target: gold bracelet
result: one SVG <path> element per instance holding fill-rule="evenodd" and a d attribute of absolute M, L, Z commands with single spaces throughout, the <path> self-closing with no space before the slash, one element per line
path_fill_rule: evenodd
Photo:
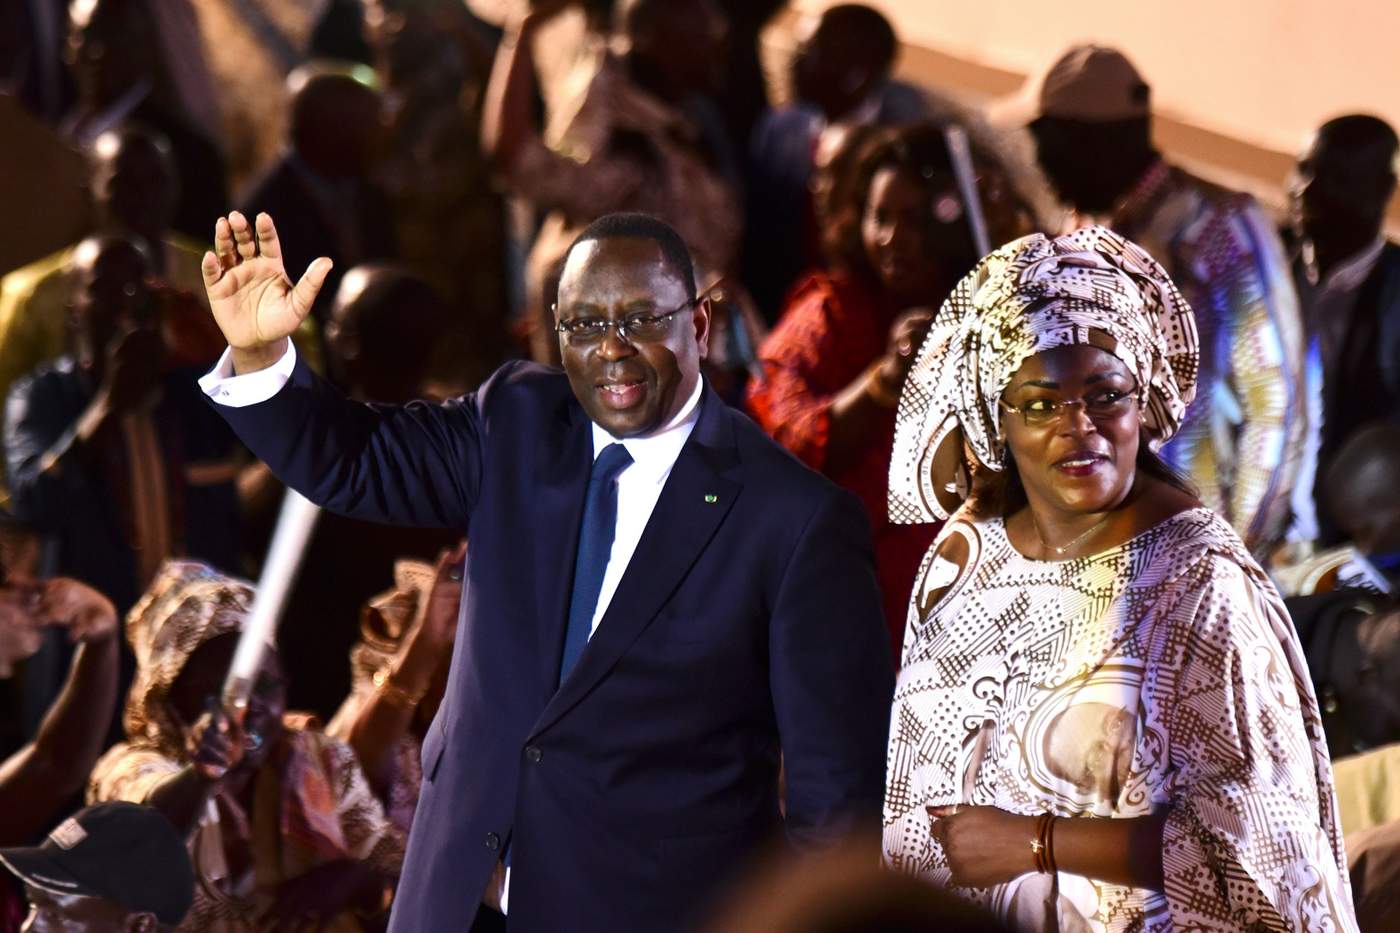
<path fill-rule="evenodd" d="M 881 407 L 893 409 L 898 407 L 899 400 L 899 392 L 890 390 L 886 385 L 881 375 L 881 365 L 878 361 L 868 370 L 865 385 L 865 389 L 871 400 Z"/>
<path fill-rule="evenodd" d="M 427 687 L 415 692 L 411 692 L 392 681 L 392 673 L 386 667 L 375 672 L 372 679 L 380 697 L 392 705 L 405 710 L 414 710 L 427 694 Z"/>

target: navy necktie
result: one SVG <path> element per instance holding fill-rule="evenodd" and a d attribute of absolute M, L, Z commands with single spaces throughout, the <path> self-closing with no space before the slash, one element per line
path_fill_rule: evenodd
<path fill-rule="evenodd" d="M 594 462 L 588 488 L 581 526 L 559 680 L 561 684 L 578 660 L 589 639 L 594 615 L 614 540 L 617 515 L 617 477 L 633 461 L 623 444 L 613 443 L 604 448 Z"/>

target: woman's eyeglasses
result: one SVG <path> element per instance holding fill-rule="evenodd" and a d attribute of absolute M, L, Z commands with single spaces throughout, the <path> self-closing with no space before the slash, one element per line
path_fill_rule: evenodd
<path fill-rule="evenodd" d="M 1008 411 L 1019 414 L 1027 427 L 1043 427 L 1056 422 L 1072 408 L 1081 406 L 1091 420 L 1110 420 L 1123 414 L 1137 402 L 1136 393 L 1113 390 L 1104 390 L 1082 399 L 1064 400 L 1049 398 L 1033 398 L 1018 407 L 1000 399 L 999 404 Z"/>
<path fill-rule="evenodd" d="M 619 339 L 632 343 L 657 341 L 668 335 L 673 317 L 696 305 L 704 296 L 699 296 L 670 311 L 663 312 L 645 311 L 634 312 L 617 319 L 611 319 L 599 316 L 576 317 L 559 320 L 554 329 L 564 335 L 571 345 L 585 345 L 601 341 L 610 329 L 615 329 Z"/>

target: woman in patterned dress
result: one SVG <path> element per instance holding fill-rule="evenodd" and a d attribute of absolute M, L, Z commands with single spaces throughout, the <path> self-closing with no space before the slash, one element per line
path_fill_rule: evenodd
<path fill-rule="evenodd" d="M 890 864 L 966 894 L 1026 930 L 1356 930 L 1325 743 L 1302 652 L 1279 597 L 1232 530 L 1156 457 L 1193 396 L 1198 352 L 1193 314 L 1160 266 L 1140 248 L 1104 228 L 1093 227 L 1053 240 L 1037 235 L 1013 242 L 986 257 L 943 305 L 901 397 L 890 481 L 891 519 L 917 523 L 951 517 L 924 560 L 912 596 L 889 737 L 884 849 Z"/>
<path fill-rule="evenodd" d="M 385 816 L 350 747 L 320 733 L 307 715 L 285 712 L 285 686 L 275 654 L 271 654 L 258 678 L 241 728 L 209 711 L 218 696 L 253 595 L 253 587 L 195 562 L 169 561 L 128 616 L 127 630 L 138 668 L 125 711 L 126 740 L 113 747 L 95 766 L 89 788 L 89 801 L 126 800 L 155 806 L 188 835 L 197 880 L 192 908 L 178 930 L 223 933 L 304 927 L 340 933 L 376 928 L 402 864 L 406 835 Z"/>

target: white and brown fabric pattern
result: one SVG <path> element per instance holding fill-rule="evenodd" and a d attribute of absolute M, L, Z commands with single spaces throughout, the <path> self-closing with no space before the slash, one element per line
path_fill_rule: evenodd
<path fill-rule="evenodd" d="M 898 868 L 946 885 L 949 875 L 942 852 L 930 834 L 929 805 L 990 804 L 1015 813 L 1122 819 L 1167 811 L 1163 843 L 1164 893 L 1103 883 L 1067 873 L 1026 875 L 992 888 L 961 892 L 997 911 L 1020 929 L 1113 931 L 1222 930 L 1356 930 L 1325 742 L 1301 649 L 1277 594 L 1229 526 L 1207 508 L 1181 513 L 1122 545 L 1092 556 L 1061 562 L 1030 561 L 1012 547 L 1000 518 L 976 522 L 958 514 L 941 533 L 965 538 L 970 554 L 961 571 L 929 551 L 913 594 L 891 724 L 884 837 L 885 857 Z M 935 607 L 926 608 L 930 595 L 947 587 Z"/>
<path fill-rule="evenodd" d="M 1052 240 L 1038 233 L 1009 243 L 983 258 L 944 302 L 909 374 L 899 404 L 889 484 L 890 519 L 898 524 L 945 520 L 964 496 L 967 486 L 964 447 L 986 469 L 1001 471 L 1006 451 L 998 438 L 998 400 L 1025 359 L 1056 346 L 1094 344 L 1121 359 L 1140 385 L 1144 423 L 1152 448 L 1157 449 L 1176 432 L 1195 393 L 1199 348 L 1193 312 L 1159 264 L 1142 249 L 1105 227 L 1088 227 Z"/>

